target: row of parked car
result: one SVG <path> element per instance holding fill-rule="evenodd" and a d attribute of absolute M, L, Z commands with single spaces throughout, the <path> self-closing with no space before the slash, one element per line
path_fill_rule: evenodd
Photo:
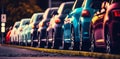
<path fill-rule="evenodd" d="M 90 51 L 97 51 L 111 53 L 119 53 L 120 49 L 120 43 L 119 45 L 120 39 L 120 17 L 120 8 L 119 4 L 120 4 L 119 0 L 77 0 L 74 2 L 66 2 L 62 3 L 59 7 L 54 7 L 46 9 L 47 10 L 43 13 L 34 13 L 32 17 L 30 18 L 25 18 L 20 20 L 22 21 L 17 21 L 10 32 L 12 33 L 7 36 L 10 36 L 9 40 L 6 38 L 9 43 L 13 44 L 24 45 L 28 46 L 28 45 L 32 46 L 36 47 L 34 46 L 45 48 L 65 49 L 81 50 Z"/>

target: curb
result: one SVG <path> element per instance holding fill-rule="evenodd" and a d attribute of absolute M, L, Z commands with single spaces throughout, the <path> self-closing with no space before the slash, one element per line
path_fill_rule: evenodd
<path fill-rule="evenodd" d="M 102 59 L 120 59 L 120 55 L 116 55 L 103 53 L 92 52 L 80 51 L 64 50 L 60 50 L 52 49 L 40 48 L 30 47 L 24 46 L 10 45 L 2 44 L 2 46 L 6 46 L 18 48 L 27 49 L 36 51 L 40 51 L 44 52 L 53 53 L 66 54 L 74 56 L 79 56 L 90 57 Z"/>

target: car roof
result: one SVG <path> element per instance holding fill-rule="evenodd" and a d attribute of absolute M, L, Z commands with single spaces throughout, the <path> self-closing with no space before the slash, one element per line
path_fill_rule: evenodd
<path fill-rule="evenodd" d="M 58 9 L 58 7 L 54 7 L 50 8 L 47 8 L 45 12 L 44 13 L 43 17 L 46 18 L 47 18 L 51 15 L 52 11 L 57 11 Z"/>
<path fill-rule="evenodd" d="M 71 9 L 72 11 L 72 7 L 74 3 L 73 1 L 69 2 L 64 2 L 59 6 L 58 13 L 61 14 L 62 14 L 64 9 Z"/>

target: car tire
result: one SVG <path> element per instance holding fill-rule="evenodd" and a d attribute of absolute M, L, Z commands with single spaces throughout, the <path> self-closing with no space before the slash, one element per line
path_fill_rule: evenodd
<path fill-rule="evenodd" d="M 69 50 L 69 49 L 71 45 L 71 43 L 66 43 L 62 44 L 64 45 L 63 49 L 68 50 Z"/>
<path fill-rule="evenodd" d="M 61 41 L 56 40 L 55 37 L 55 32 L 53 32 L 53 39 L 51 48 L 55 49 L 59 49 L 59 44 L 57 44 Z"/>
<path fill-rule="evenodd" d="M 46 47 L 47 48 L 51 48 L 52 44 L 52 42 L 49 42 L 49 38 L 47 34 L 47 36 Z"/>
<path fill-rule="evenodd" d="M 97 50 L 95 45 L 95 41 L 94 32 L 94 28 L 93 30 L 91 25 L 90 32 L 90 37 L 91 45 L 90 50 L 91 52 L 95 52 Z"/>
<path fill-rule="evenodd" d="M 111 40 L 110 42 L 111 37 L 110 39 L 110 34 L 107 26 L 106 26 L 105 30 L 104 34 L 105 32 L 105 37 L 106 49 L 106 53 L 112 53 Z"/>

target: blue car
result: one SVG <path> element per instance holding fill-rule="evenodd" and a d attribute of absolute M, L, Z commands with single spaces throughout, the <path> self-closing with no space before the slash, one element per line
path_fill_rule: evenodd
<path fill-rule="evenodd" d="M 88 50 L 90 48 L 89 33 L 89 24 L 94 14 L 101 6 L 101 4 L 102 0 L 84 0 L 81 7 L 81 4 L 80 7 L 73 10 L 66 18 L 64 22 L 64 27 L 63 25 L 64 31 L 64 45 L 63 45 L 65 49 L 67 47 L 68 49 L 71 45 L 71 48 L 75 49 L 73 50 Z M 85 44 L 82 42 L 87 42 Z M 89 41 L 89 45 L 88 43 Z M 84 48 L 85 46 L 85 49 Z"/>
<path fill-rule="evenodd" d="M 79 20 L 80 14 L 82 10 L 82 6 L 81 8 L 83 0 L 76 0 L 74 4 L 71 12 L 69 13 L 71 14 L 68 14 L 64 21 L 63 30 L 64 30 L 63 37 L 63 46 L 62 44 L 64 50 L 65 49 L 75 49 L 78 48 L 79 44 L 76 45 L 75 41 L 76 42 L 80 42 L 79 38 L 80 40 L 79 33 Z M 74 45 L 73 43 L 74 41 Z M 73 35 L 73 33 L 74 33 L 74 34 Z M 75 48 L 75 47 L 76 47 L 77 48 Z"/>
<path fill-rule="evenodd" d="M 95 14 L 97 10 L 98 11 L 101 7 L 101 5 L 104 0 L 84 0 L 83 4 L 84 2 L 85 4 L 83 6 L 82 12 L 81 13 L 79 21 L 80 20 L 79 24 L 80 22 L 80 49 L 83 50 L 89 51 L 90 49 L 91 44 L 90 41 L 90 37 L 89 33 L 90 23 L 94 15 L 94 12 Z"/>

